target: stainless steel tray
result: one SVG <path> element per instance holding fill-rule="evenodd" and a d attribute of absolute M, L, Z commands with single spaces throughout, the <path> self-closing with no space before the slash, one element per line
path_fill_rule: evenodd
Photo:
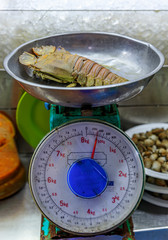
<path fill-rule="evenodd" d="M 164 57 L 161 52 L 152 45 L 148 43 L 117 34 L 109 33 L 71 33 L 67 34 L 63 34 L 37 39 L 23 44 L 10 53 L 4 60 L 4 67 L 8 74 L 18 81 L 21 86 L 30 94 L 43 101 L 64 106 L 79 107 L 83 105 L 90 105 L 94 107 L 116 103 L 120 101 L 126 100 L 136 95 L 143 90 L 143 89 L 157 72 L 161 69 L 164 63 Z M 25 70 L 24 66 L 19 63 L 18 58 L 24 51 L 30 51 L 32 47 L 39 46 L 42 45 L 50 45 L 61 46 L 72 53 L 76 53 L 80 55 L 85 56 L 102 64 L 110 65 L 111 70 L 117 74 L 126 78 L 129 80 L 128 82 L 112 85 L 93 87 L 83 87 L 67 88 L 64 86 L 52 81 L 44 81 L 29 76 Z"/>

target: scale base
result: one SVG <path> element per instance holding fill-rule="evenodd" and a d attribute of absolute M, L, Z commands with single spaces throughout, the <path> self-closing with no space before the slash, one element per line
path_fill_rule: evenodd
<path fill-rule="evenodd" d="M 79 236 L 68 233 L 62 230 L 52 223 L 48 221 L 45 217 L 42 216 L 41 225 L 41 229 L 40 240 L 44 240 L 59 239 L 67 239 L 75 238 L 79 239 L 79 237 Z M 112 231 L 108 232 L 101 236 L 118 235 L 122 237 L 122 240 L 135 240 L 133 229 L 133 224 L 132 217 L 131 217 L 121 225 Z M 81 236 L 80 238 L 82 239 L 82 237 Z M 93 238 L 94 240 L 94 235 Z"/>

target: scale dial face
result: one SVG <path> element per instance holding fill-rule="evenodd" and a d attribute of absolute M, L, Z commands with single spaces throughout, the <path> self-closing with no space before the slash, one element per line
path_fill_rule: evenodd
<path fill-rule="evenodd" d="M 29 171 L 29 181 L 32 194 L 36 203 L 44 216 L 59 227 L 68 232 L 85 236 L 90 235 L 95 235 L 107 232 L 115 228 L 127 219 L 137 207 L 141 199 L 144 188 L 144 170 L 142 160 L 135 146 L 125 133 L 111 124 L 97 120 L 79 120 L 67 123 L 51 131 L 40 143 L 36 149 L 32 158 Z M 93 159 L 101 166 L 106 173 L 108 177 L 107 185 L 104 191 L 96 197 L 88 199 L 75 195 L 68 186 L 67 179 L 68 172 L 73 163 L 84 158 L 91 158 L 95 142 L 97 136 L 97 142 Z"/>

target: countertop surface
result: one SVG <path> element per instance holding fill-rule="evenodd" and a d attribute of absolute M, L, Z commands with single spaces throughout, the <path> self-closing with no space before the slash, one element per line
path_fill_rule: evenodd
<path fill-rule="evenodd" d="M 1 239 L 11 240 L 15 239 L 20 240 L 39 240 L 40 238 L 41 215 L 32 198 L 29 187 L 27 182 L 23 189 L 14 195 L 4 200 L 0 201 L 0 233 Z M 159 207 L 142 200 L 137 210 L 133 213 L 133 217 L 134 227 L 135 232 L 154 229 L 168 229 L 168 208 Z M 20 158 L 26 169 L 28 169 L 30 159 L 30 155 L 22 154 Z M 103 237 L 106 239 L 115 239 L 111 237 L 109 237 Z"/>

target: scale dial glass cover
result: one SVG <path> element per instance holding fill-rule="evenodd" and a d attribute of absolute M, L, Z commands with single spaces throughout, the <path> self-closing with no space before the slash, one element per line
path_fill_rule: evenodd
<path fill-rule="evenodd" d="M 124 132 L 111 124 L 98 120 L 83 120 L 83 119 L 66 123 L 53 130 L 40 142 L 33 155 L 30 166 L 29 173 L 29 181 L 32 194 L 36 203 L 43 215 L 60 228 L 68 232 L 85 236 L 90 235 L 95 235 L 107 232 L 115 228 L 126 220 L 138 206 L 142 196 L 144 188 L 144 170 L 142 160 L 136 147 Z M 68 172 L 73 163 L 84 158 L 91 158 L 96 137 L 97 135 L 97 142 L 94 155 L 94 159 L 104 170 L 108 177 L 107 185 L 104 191 L 96 197 L 88 199 L 81 197 L 75 195 L 68 185 L 67 178 Z"/>

